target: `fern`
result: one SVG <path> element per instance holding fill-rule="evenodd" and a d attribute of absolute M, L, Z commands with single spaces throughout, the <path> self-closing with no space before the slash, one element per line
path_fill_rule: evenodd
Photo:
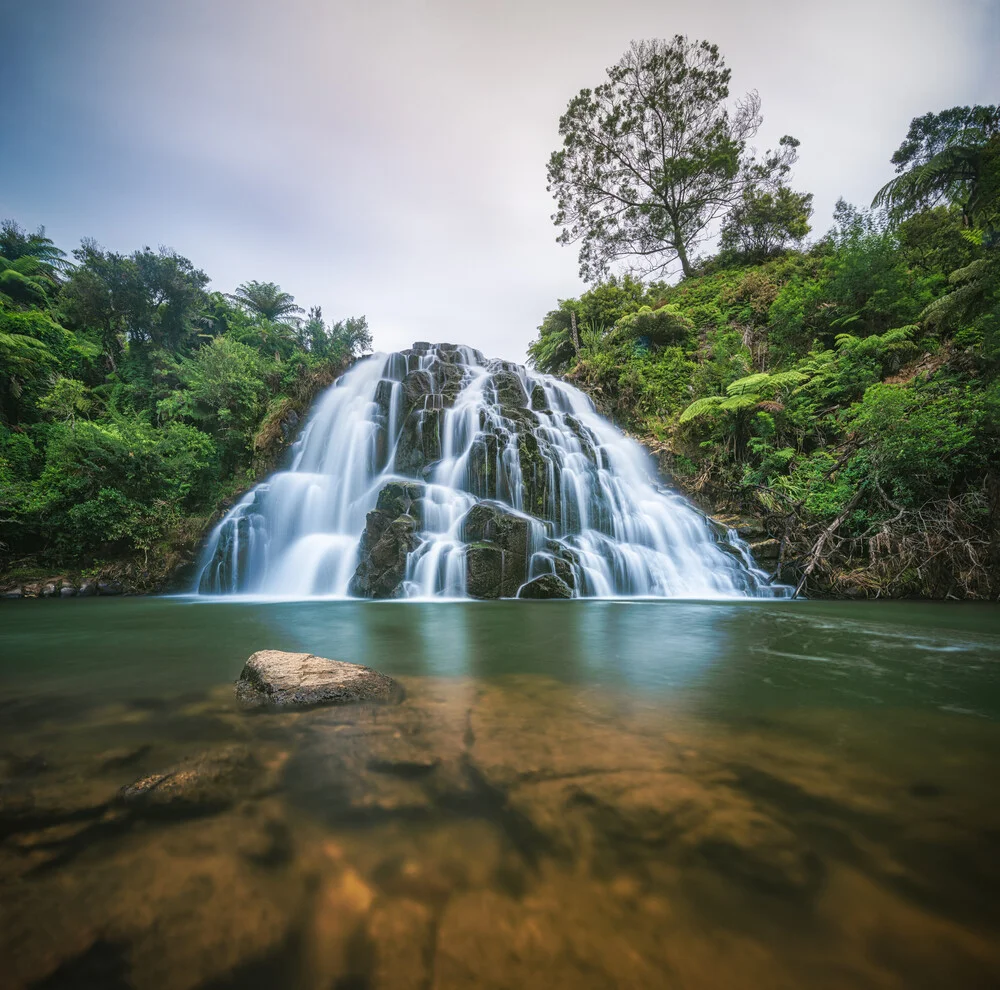
<path fill-rule="evenodd" d="M 756 406 L 760 400 L 760 396 L 756 395 L 738 395 L 727 398 L 719 404 L 718 408 L 723 411 L 730 412 L 739 412 Z"/>
<path fill-rule="evenodd" d="M 771 379 L 771 375 L 767 373 L 757 373 L 737 380 L 726 387 L 727 394 L 731 396 L 760 392 L 760 386 L 766 383 Z"/>
<path fill-rule="evenodd" d="M 801 384 L 808 380 L 809 376 L 800 370 L 789 370 L 772 374 L 766 373 L 757 373 L 740 379 L 730 384 L 727 388 L 727 394 L 731 396 L 748 395 L 752 394 L 758 397 L 772 397 L 778 392 L 788 387 Z"/>
<path fill-rule="evenodd" d="M 716 396 L 705 397 L 698 399 L 687 407 L 681 415 L 679 419 L 679 423 L 685 423 L 714 411 L 720 407 L 726 400 L 721 396 Z"/>

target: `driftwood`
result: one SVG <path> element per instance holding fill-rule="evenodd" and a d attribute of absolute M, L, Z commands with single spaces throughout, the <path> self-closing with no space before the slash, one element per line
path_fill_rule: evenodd
<path fill-rule="evenodd" d="M 864 490 L 864 486 L 860 485 L 854 494 L 848 504 L 832 523 L 823 530 L 813 547 L 809 555 L 807 564 L 795 589 L 795 598 L 801 593 L 810 575 L 821 558 L 824 546 L 847 517 L 854 509 L 858 503 Z"/>

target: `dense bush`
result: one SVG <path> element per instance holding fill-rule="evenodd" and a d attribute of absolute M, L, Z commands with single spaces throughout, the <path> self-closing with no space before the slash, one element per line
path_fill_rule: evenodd
<path fill-rule="evenodd" d="M 127 256 L 107 252 L 88 240 L 74 254 L 74 264 L 40 230 L 30 235 L 11 220 L 0 225 L 0 571 L 13 566 L 82 567 L 151 554 L 189 516 L 208 515 L 222 494 L 246 484 L 260 453 L 259 432 L 270 411 L 305 407 L 313 393 L 372 343 L 363 316 L 328 325 L 317 307 L 303 320 L 293 298 L 272 283 L 245 283 L 230 297 L 207 291 L 208 276 L 174 252 L 143 249 Z"/>

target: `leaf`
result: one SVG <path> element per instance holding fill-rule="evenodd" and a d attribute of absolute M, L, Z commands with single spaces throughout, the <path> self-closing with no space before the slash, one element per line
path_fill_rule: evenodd
<path fill-rule="evenodd" d="M 686 408 L 679 418 L 679 423 L 685 423 L 714 411 L 726 400 L 721 396 L 709 396 L 698 399 Z"/>

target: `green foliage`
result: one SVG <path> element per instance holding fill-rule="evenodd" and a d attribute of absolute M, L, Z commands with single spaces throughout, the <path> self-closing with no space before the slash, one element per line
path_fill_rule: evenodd
<path fill-rule="evenodd" d="M 53 567 L 151 553 L 186 516 L 208 516 L 220 491 L 231 492 L 245 483 L 262 451 L 252 445 L 269 410 L 304 402 L 372 344 L 364 316 L 326 324 L 317 307 L 303 327 L 292 297 L 272 283 L 244 283 L 231 301 L 223 293 L 207 293 L 208 277 L 185 258 L 171 251 L 143 249 L 126 255 L 107 251 L 91 241 L 83 241 L 71 265 L 41 229 L 30 235 L 10 220 L 0 225 L 0 568 L 25 559 Z"/>
<path fill-rule="evenodd" d="M 86 413 L 91 407 L 93 402 L 89 395 L 89 391 L 81 380 L 59 376 L 56 380 L 49 392 L 37 402 L 39 410 L 50 415 L 55 419 L 73 424 L 77 415 Z"/>
<path fill-rule="evenodd" d="M 199 430 L 175 422 L 159 429 L 141 419 L 120 417 L 108 423 L 82 422 L 54 425 L 47 438 L 44 470 L 30 488 L 21 516 L 22 539 L 29 534 L 58 553 L 82 557 L 119 552 L 131 546 L 148 549 L 174 515 L 207 493 L 216 456 L 212 440 Z"/>
<path fill-rule="evenodd" d="M 615 335 L 617 339 L 635 341 L 645 346 L 652 345 L 660 346 L 679 345 L 689 346 L 693 340 L 694 330 L 694 323 L 675 304 L 668 304 L 655 309 L 649 306 L 642 306 L 638 310 L 619 319 L 616 324 Z"/>
<path fill-rule="evenodd" d="M 1000 186 L 997 179 L 998 156 L 1000 152 L 1000 106 L 952 107 L 937 114 L 930 113 L 912 120 L 907 136 L 892 158 L 898 175 L 879 190 L 872 206 L 888 206 L 897 216 L 906 216 L 941 203 L 958 205 L 972 224 L 987 217 L 995 224 Z"/>
<path fill-rule="evenodd" d="M 277 283 L 250 281 L 240 285 L 233 294 L 229 296 L 230 300 L 251 314 L 271 323 L 298 324 L 302 308 L 295 304 L 293 296 L 281 290 Z"/>
<path fill-rule="evenodd" d="M 761 260 L 792 245 L 801 243 L 811 230 L 809 219 L 812 212 L 812 193 L 795 193 L 782 183 L 772 189 L 749 186 L 744 190 L 742 198 L 732 209 L 722 227 L 720 245 L 722 251 L 751 260 Z"/>
<path fill-rule="evenodd" d="M 583 300 L 565 300 L 545 320 L 532 350 L 540 365 L 582 383 L 619 422 L 667 447 L 676 476 L 714 486 L 715 495 L 743 509 L 753 504 L 786 520 L 790 513 L 818 533 L 837 521 L 838 537 L 864 558 L 889 560 L 905 552 L 918 570 L 925 556 L 935 569 L 963 539 L 988 545 L 1000 447 L 1000 159 L 993 107 L 919 117 L 895 159 L 902 178 L 876 199 L 889 209 L 870 213 L 839 202 L 829 234 L 808 249 L 790 247 L 801 228 L 789 224 L 787 240 L 766 228 L 780 197 L 772 188 L 760 196 L 752 186 L 725 224 L 720 254 L 701 261 L 677 285 L 651 287 L 597 334 L 585 334 L 581 355 L 573 350 L 567 314 L 583 314 Z M 957 585 L 967 588 L 984 563 L 966 561 Z"/>
<path fill-rule="evenodd" d="M 255 427 L 265 409 L 268 392 L 266 377 L 269 370 L 268 364 L 256 350 L 227 336 L 215 338 L 189 359 L 182 359 L 175 372 L 182 387 L 158 403 L 160 417 L 167 420 L 182 417 L 203 425 L 234 457 L 247 450 Z"/>
<path fill-rule="evenodd" d="M 880 383 L 871 386 L 848 419 L 862 444 L 862 457 L 869 475 L 885 486 L 896 500 L 915 507 L 942 491 L 946 492 L 972 468 L 985 469 L 990 463 L 983 457 L 988 452 L 974 446 L 977 423 L 985 414 L 968 390 L 948 383 L 936 386 L 906 387 L 901 385 Z"/>
<path fill-rule="evenodd" d="M 529 362 L 541 371 L 555 374 L 565 371 L 578 356 L 572 336 L 572 325 L 575 318 L 580 344 L 586 334 L 597 334 L 598 339 L 611 332 L 619 320 L 643 307 L 656 303 L 664 287 L 656 283 L 647 286 L 628 275 L 619 278 L 614 276 L 584 292 L 578 300 L 560 300 L 559 307 L 546 315 L 539 329 L 539 338 L 530 344 L 528 350 Z"/>

